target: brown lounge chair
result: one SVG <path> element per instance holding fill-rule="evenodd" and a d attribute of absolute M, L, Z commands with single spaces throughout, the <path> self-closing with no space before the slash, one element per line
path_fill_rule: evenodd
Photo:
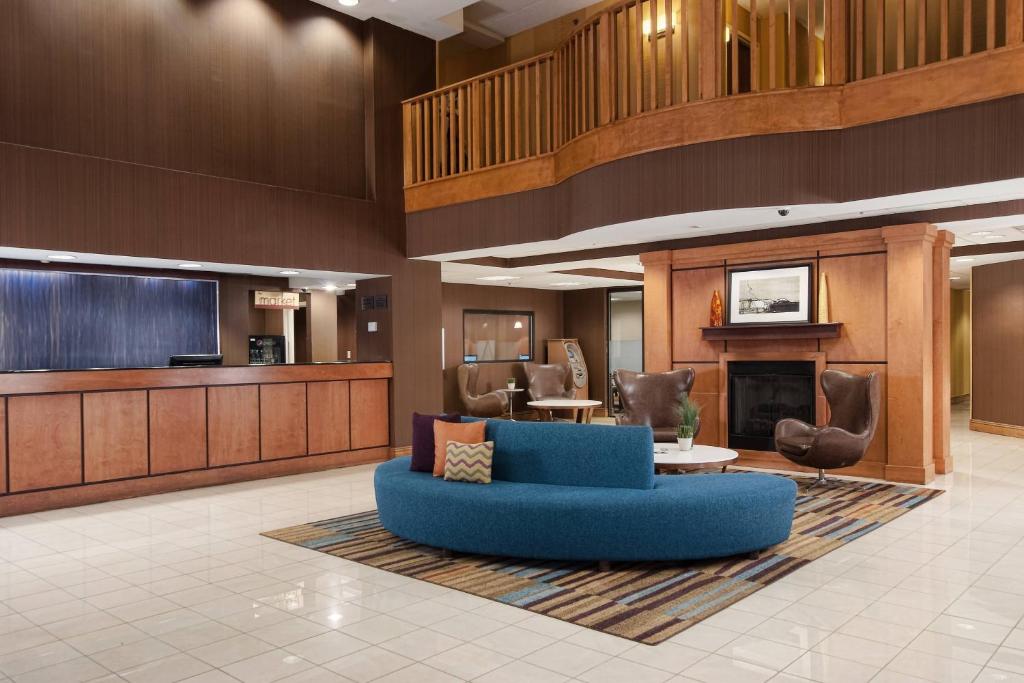
<path fill-rule="evenodd" d="M 793 463 L 818 469 L 818 479 L 810 486 L 827 485 L 825 470 L 852 466 L 863 458 L 875 434 L 881 407 L 879 379 L 877 373 L 859 376 L 835 370 L 825 370 L 821 376 L 821 385 L 830 408 L 831 418 L 827 426 L 819 427 L 794 419 L 781 419 L 775 426 L 775 442 L 778 452 Z"/>

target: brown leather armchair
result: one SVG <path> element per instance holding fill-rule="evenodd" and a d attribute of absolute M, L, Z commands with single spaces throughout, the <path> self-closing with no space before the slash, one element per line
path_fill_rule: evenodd
<path fill-rule="evenodd" d="M 879 378 L 876 372 L 862 377 L 835 370 L 825 370 L 821 376 L 821 385 L 830 408 L 831 418 L 827 426 L 819 427 L 794 419 L 780 420 L 775 427 L 775 441 L 778 452 L 793 463 L 818 469 L 818 478 L 811 486 L 827 483 L 824 470 L 852 466 L 860 461 L 866 452 L 875 434 L 881 408 Z"/>
<path fill-rule="evenodd" d="M 462 364 L 457 369 L 457 376 L 459 393 L 468 415 L 476 417 L 498 417 L 508 414 L 509 403 L 508 394 L 496 391 L 481 395 L 476 394 L 477 381 L 480 368 L 478 364 Z"/>
<path fill-rule="evenodd" d="M 618 425 L 645 425 L 653 427 L 655 442 L 676 442 L 680 419 L 678 409 L 682 398 L 691 391 L 695 374 L 691 367 L 662 373 L 642 373 L 621 369 L 614 371 L 614 381 L 619 393 L 624 412 L 615 418 Z M 696 433 L 701 428 L 698 418 Z"/>
<path fill-rule="evenodd" d="M 535 401 L 549 399 L 575 399 L 575 389 L 569 386 L 570 374 L 567 366 L 560 364 L 539 364 L 527 362 L 523 364 L 527 380 L 528 393 L 531 400 Z"/>

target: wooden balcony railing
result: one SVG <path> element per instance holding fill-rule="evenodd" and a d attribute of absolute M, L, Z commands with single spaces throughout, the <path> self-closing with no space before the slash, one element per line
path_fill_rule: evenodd
<path fill-rule="evenodd" d="M 406 187 L 550 155 L 568 143 L 600 127 L 656 111 L 740 94 L 845 84 L 1024 43 L 1024 0 L 626 0 L 585 21 L 555 50 L 403 102 Z"/>

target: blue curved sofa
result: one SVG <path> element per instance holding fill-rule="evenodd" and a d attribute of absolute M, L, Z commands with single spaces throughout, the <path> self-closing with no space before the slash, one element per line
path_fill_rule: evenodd
<path fill-rule="evenodd" d="M 761 550 L 789 538 L 794 510 L 796 486 L 791 480 L 773 475 L 748 473 L 666 476 L 654 476 L 652 431 L 649 427 L 520 422 L 488 420 L 485 437 L 496 442 L 491 485 L 451 482 L 409 469 L 409 457 L 398 458 L 378 466 L 373 480 L 381 525 L 393 534 L 419 543 L 460 552 L 542 559 L 613 561 L 676 560 L 722 557 Z"/>

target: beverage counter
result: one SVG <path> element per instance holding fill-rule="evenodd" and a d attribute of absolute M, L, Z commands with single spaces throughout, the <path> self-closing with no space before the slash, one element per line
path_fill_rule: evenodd
<path fill-rule="evenodd" d="M 0 516 L 111 500 L 149 494 L 386 460 L 389 456 L 389 382 L 393 368 L 386 362 L 340 362 L 284 365 L 33 371 L 0 373 Z"/>

